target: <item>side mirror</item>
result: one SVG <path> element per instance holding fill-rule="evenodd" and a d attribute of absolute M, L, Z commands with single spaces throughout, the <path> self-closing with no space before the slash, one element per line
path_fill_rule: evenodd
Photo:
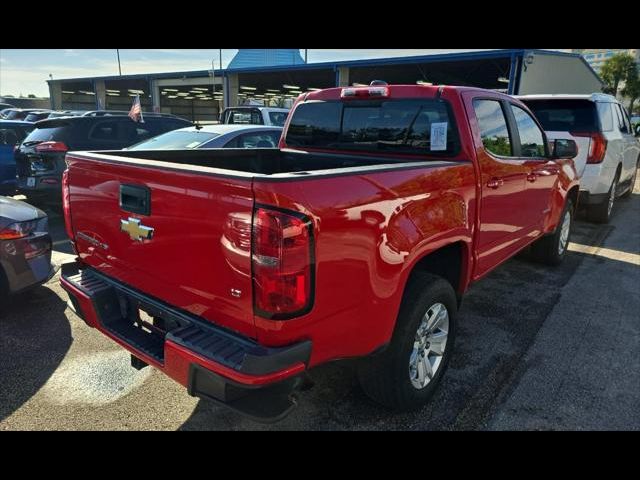
<path fill-rule="evenodd" d="M 578 154 L 578 148 L 576 143 L 574 140 L 562 139 L 557 139 L 553 141 L 552 158 L 555 159 L 571 159 L 575 158 Z"/>
<path fill-rule="evenodd" d="M 635 137 L 640 137 L 640 123 L 636 125 L 635 130 Z"/>

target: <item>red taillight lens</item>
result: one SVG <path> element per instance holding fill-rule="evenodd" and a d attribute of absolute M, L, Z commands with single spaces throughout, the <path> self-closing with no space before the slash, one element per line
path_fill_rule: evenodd
<path fill-rule="evenodd" d="M 63 173 L 62 180 L 62 200 L 63 212 L 65 223 L 65 227 L 67 235 L 73 244 L 74 239 L 74 235 L 71 222 L 70 201 L 69 176 L 69 172 L 67 168 Z"/>
<path fill-rule="evenodd" d="M 605 157 L 607 145 L 607 141 L 603 134 L 598 132 L 570 132 L 571 135 L 577 137 L 590 137 L 590 145 L 586 164 L 597 164 L 602 163 Z"/>
<path fill-rule="evenodd" d="M 46 141 L 48 142 L 43 142 L 39 144 L 35 147 L 36 152 L 42 153 L 45 152 L 50 152 L 54 153 L 56 152 L 63 153 L 68 151 L 69 149 L 65 143 L 61 142 L 51 141 Z"/>
<path fill-rule="evenodd" d="M 263 208 L 258 208 L 254 211 L 252 239 L 253 251 L 252 257 L 253 269 L 254 305 L 257 314 L 266 318 L 277 319 L 291 318 L 308 312 L 312 305 L 313 297 L 313 280 L 314 270 L 312 228 L 311 220 L 294 212 L 284 212 Z"/>

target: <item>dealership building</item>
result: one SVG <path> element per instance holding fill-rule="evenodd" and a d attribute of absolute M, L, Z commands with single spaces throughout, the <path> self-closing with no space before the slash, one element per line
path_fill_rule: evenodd
<path fill-rule="evenodd" d="M 602 91 L 602 81 L 580 54 L 545 50 L 505 49 L 333 62 L 306 63 L 297 49 L 266 50 L 262 49 L 240 49 L 235 57 L 225 69 L 49 80 L 51 108 L 61 110 L 129 110 L 134 96 L 140 95 L 143 110 L 170 113 L 196 121 L 214 121 L 223 107 L 247 104 L 288 107 L 298 95 L 307 91 L 331 87 L 367 85 L 373 80 L 382 80 L 395 84 L 414 84 L 418 83 L 474 86 L 501 91 L 512 94 L 555 93 L 589 93 Z"/>

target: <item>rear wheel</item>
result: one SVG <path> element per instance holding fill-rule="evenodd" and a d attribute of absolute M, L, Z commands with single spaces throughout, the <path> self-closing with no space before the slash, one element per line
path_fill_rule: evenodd
<path fill-rule="evenodd" d="M 602 203 L 589 206 L 588 209 L 587 214 L 589 221 L 597 223 L 608 223 L 611 218 L 616 197 L 620 173 L 619 169 L 615 176 L 606 198 Z"/>
<path fill-rule="evenodd" d="M 420 272 L 414 274 L 408 283 L 391 342 L 384 352 L 362 360 L 358 367 L 359 380 L 366 394 L 376 402 L 396 410 L 407 410 L 419 408 L 429 400 L 437 388 L 447 367 L 452 352 L 456 328 L 457 304 L 454 290 L 448 282 L 435 275 Z"/>
<path fill-rule="evenodd" d="M 574 212 L 572 199 L 567 199 L 565 206 L 555 231 L 551 234 L 541 238 L 532 244 L 532 255 L 536 260 L 549 265 L 557 265 L 561 263 L 565 256 L 569 243 Z"/>

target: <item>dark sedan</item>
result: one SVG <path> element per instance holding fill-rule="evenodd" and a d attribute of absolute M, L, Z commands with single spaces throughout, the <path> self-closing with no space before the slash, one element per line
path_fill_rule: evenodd
<path fill-rule="evenodd" d="M 52 277 L 55 271 L 51 262 L 52 250 L 52 241 L 48 231 L 48 218 L 44 212 L 26 203 L 6 197 L 0 196 L 0 298 L 12 294 L 19 293 L 31 287 L 44 283 Z"/>

